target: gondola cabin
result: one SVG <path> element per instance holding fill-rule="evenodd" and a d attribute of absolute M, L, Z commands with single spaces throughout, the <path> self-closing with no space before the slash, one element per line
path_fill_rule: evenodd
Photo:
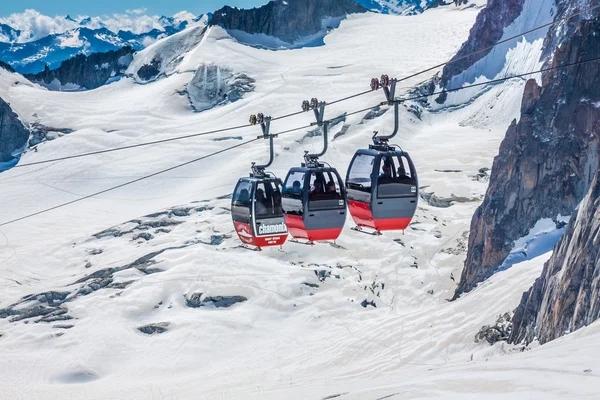
<path fill-rule="evenodd" d="M 270 177 L 244 177 L 239 180 L 235 188 L 232 200 L 232 215 L 235 228 L 240 239 L 244 244 L 260 248 L 272 246 L 282 246 L 287 239 L 288 231 L 282 209 L 282 198 L 281 194 L 282 184 L 281 179 Z"/>
<path fill-rule="evenodd" d="M 418 183 L 416 169 L 408 153 L 385 145 L 380 149 L 376 146 L 369 146 L 371 148 L 358 150 L 352 160 L 346 178 L 346 187 L 350 214 L 358 227 L 372 228 L 376 231 L 405 230 L 410 223 L 416 211 L 418 200 Z"/>
<path fill-rule="evenodd" d="M 335 168 L 326 167 L 321 164 L 313 167 L 307 167 L 304 163 L 301 167 L 292 168 L 289 172 L 284 183 L 283 198 L 283 207 L 286 223 L 290 234 L 297 239 L 303 239 L 311 242 L 318 241 L 334 240 L 338 238 L 344 226 L 346 215 L 346 195 L 342 179 Z"/>

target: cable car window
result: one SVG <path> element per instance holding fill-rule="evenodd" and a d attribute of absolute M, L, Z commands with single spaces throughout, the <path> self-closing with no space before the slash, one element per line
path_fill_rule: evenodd
<path fill-rule="evenodd" d="M 413 172 L 408 161 L 404 156 L 391 155 L 387 155 L 381 158 L 378 179 L 377 198 L 413 197 L 416 196 L 416 182 L 413 176 Z"/>
<path fill-rule="evenodd" d="M 252 188 L 252 182 L 242 181 L 238 183 L 238 184 L 233 195 L 232 206 L 232 213 L 235 219 L 250 219 L 251 194 Z"/>
<path fill-rule="evenodd" d="M 363 154 L 358 154 L 353 161 L 348 177 L 348 188 L 365 192 L 371 192 L 371 176 L 375 159 L 375 156 Z"/>
<path fill-rule="evenodd" d="M 258 219 L 270 218 L 282 216 L 281 197 L 281 193 L 279 185 L 274 181 L 258 182 L 255 195 L 255 218 Z"/>
<path fill-rule="evenodd" d="M 413 179 L 414 171 L 411 170 L 410 164 L 407 158 L 403 156 L 402 155 L 399 159 L 397 173 L 398 178 L 402 181 L 408 181 L 412 183 L 414 183 L 414 177 Z"/>
<path fill-rule="evenodd" d="M 305 175 L 302 171 L 289 172 L 284 185 L 282 206 L 286 213 L 294 215 L 302 215 L 303 211 L 303 191 Z"/>
<path fill-rule="evenodd" d="M 302 199 L 302 195 L 304 183 L 304 172 L 301 172 L 293 172 L 289 174 L 284 185 L 284 197 Z"/>
<path fill-rule="evenodd" d="M 310 177 L 309 208 L 310 211 L 345 208 L 345 202 L 342 195 L 341 188 L 341 183 L 338 178 L 337 174 L 330 171 L 324 172 L 317 171 L 312 173 Z"/>

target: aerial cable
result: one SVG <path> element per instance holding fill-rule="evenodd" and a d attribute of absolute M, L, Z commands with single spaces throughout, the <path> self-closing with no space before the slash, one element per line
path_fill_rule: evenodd
<path fill-rule="evenodd" d="M 191 164 L 228 151 L 249 144 L 258 140 L 258 137 L 244 142 L 209 154 L 163 170 L 141 177 L 95 193 L 55 206 L 21 217 L 6 222 L 0 223 L 0 227 L 45 213 L 97 196 L 141 181 Z"/>
<path fill-rule="evenodd" d="M 262 137 L 259 137 L 209 154 L 195 159 L 143 177 L 82 197 L 78 199 L 31 214 L 9 221 L 0 224 L 0 227 L 38 215 L 82 201 L 138 182 L 170 171 L 234 149 L 259 140 Z M 550 71 L 557 70 L 583 64 L 600 61 L 600 57 L 564 64 L 558 66 L 545 68 L 535 71 L 505 77 L 475 84 L 460 87 L 407 98 L 395 100 L 392 103 L 402 103 L 427 97 L 466 89 L 501 82 L 508 80 Z M 346 114 L 351 115 L 370 110 L 383 105 L 389 104 L 391 102 L 387 101 L 367 108 Z M 275 134 L 279 135 L 293 132 L 309 128 L 315 124 L 300 127 L 291 129 Z M 326 120 L 322 119 L 322 124 L 329 124 L 333 120 Z"/>

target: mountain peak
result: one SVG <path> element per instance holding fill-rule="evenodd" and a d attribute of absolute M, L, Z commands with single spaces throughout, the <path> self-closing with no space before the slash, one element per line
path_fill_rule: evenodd
<path fill-rule="evenodd" d="M 294 43 L 300 38 L 316 34 L 324 29 L 323 22 L 325 18 L 342 18 L 351 13 L 360 13 L 368 11 L 364 7 L 351 0 L 274 0 L 260 7 L 251 9 L 242 9 L 226 6 L 215 12 L 209 25 L 217 25 L 229 30 L 241 31 L 252 34 L 263 34 L 280 39 L 288 43 Z"/>

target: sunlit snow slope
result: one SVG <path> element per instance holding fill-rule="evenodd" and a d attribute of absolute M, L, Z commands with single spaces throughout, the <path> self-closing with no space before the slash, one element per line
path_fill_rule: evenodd
<path fill-rule="evenodd" d="M 258 142 L 118 190 L 0 228 L 0 309 L 9 308 L 25 296 L 53 291 L 66 300 L 52 321 L 0 319 L 2 399 L 70 398 L 93 399 L 321 399 L 337 395 L 339 399 L 474 398 L 513 399 L 595 398 L 598 385 L 600 331 L 597 324 L 550 344 L 526 351 L 504 345 L 475 344 L 473 339 L 479 328 L 516 307 L 522 294 L 540 273 L 549 253 L 501 272 L 458 301 L 449 303 L 463 264 L 468 224 L 487 186 L 475 178 L 481 168 L 490 166 L 513 113 L 483 106 L 493 95 L 506 104 L 520 101 L 520 92 L 500 85 L 458 111 L 438 110 L 419 119 L 402 106 L 400 135 L 395 139 L 416 161 L 422 191 L 443 200 L 459 198 L 448 208 L 435 207 L 421 200 L 415 221 L 405 233 L 389 233 L 377 238 L 352 231 L 350 219 L 336 248 L 325 243 L 308 246 L 293 243 L 258 253 L 237 248 L 227 198 L 240 175 L 247 175 L 251 161 L 267 159 L 267 142 Z M 177 136 L 246 123 L 249 115 L 261 112 L 275 116 L 298 111 L 303 99 L 332 100 L 367 89 L 371 78 L 385 73 L 401 77 L 451 58 L 466 37 L 478 11 L 443 8 L 409 18 L 375 14 L 352 16 L 325 38 L 326 46 L 284 51 L 271 51 L 242 46 L 218 28 L 211 28 L 198 46 L 185 54 L 168 76 L 143 86 L 128 78 L 93 91 L 73 93 L 51 92 L 0 69 L 0 86 L 3 96 L 25 121 L 76 132 L 43 144 L 22 158 L 22 163 Z M 38 166 L 19 168 L 0 174 L 0 224 L 202 156 L 259 135 L 258 127 Z M 256 79 L 255 89 L 238 101 L 195 114 L 182 91 L 201 65 L 214 64 Z M 368 146 L 372 131 L 390 132 L 392 112 L 360 124 L 367 112 L 351 116 L 333 128 L 331 137 L 347 128 L 346 133 L 332 140 L 324 160 L 338 167 L 342 176 L 356 148 Z M 300 131 L 278 137 L 273 171 L 282 178 L 289 167 L 300 163 L 303 150 L 320 150 L 323 140 Z M 384 94 L 377 92 L 328 107 L 329 118 L 382 102 Z M 310 113 L 272 123 L 272 131 L 278 132 L 312 123 Z M 43 296 L 34 296 L 11 308 L 54 305 Z M 220 296 L 232 296 L 241 301 L 228 308 L 215 307 Z M 137 330 L 149 323 L 167 331 L 150 336 Z M 151 59 L 159 43 L 138 54 L 138 60 Z M 215 301 L 197 309 L 199 292 Z M 402 83 L 406 88 L 429 77 L 424 76 Z M 468 120 L 477 113 L 477 129 Z M 523 86 L 521 80 L 506 85 Z"/>

